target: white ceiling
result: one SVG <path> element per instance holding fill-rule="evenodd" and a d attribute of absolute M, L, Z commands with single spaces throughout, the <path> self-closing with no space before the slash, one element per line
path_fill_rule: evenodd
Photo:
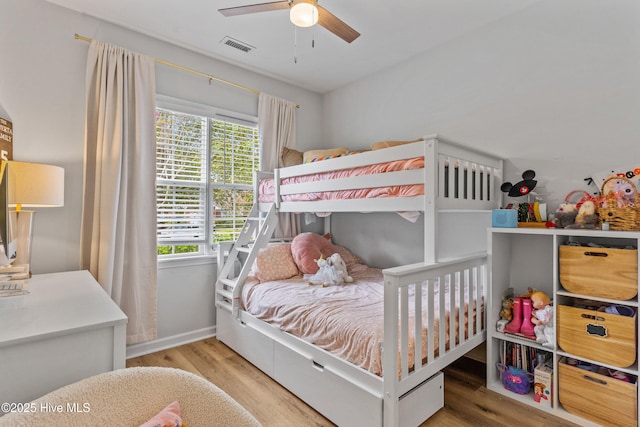
<path fill-rule="evenodd" d="M 325 93 L 409 58 L 462 35 L 515 13 L 541 0 L 348 0 L 320 0 L 319 4 L 362 34 L 350 45 L 321 27 L 297 30 L 297 47 L 294 49 L 295 30 L 286 10 L 231 17 L 225 17 L 217 11 L 221 8 L 261 3 L 257 0 L 46 0 L 77 11 L 258 72 L 272 76 L 316 92 Z M 256 48 L 250 53 L 244 53 L 220 43 L 226 35 Z M 311 48 L 311 41 L 315 36 L 315 48 Z M 294 64 L 294 50 L 297 60 Z"/>

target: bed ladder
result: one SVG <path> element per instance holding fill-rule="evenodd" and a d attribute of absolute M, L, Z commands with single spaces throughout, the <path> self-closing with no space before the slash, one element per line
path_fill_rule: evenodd
<path fill-rule="evenodd" d="M 239 312 L 241 287 L 247 277 L 260 249 L 266 247 L 270 240 L 278 221 L 277 210 L 274 203 L 266 213 L 260 211 L 257 202 L 252 208 L 242 228 L 238 238 L 229 252 L 222 268 L 218 273 L 216 284 L 216 307 L 231 312 L 236 318 Z M 242 265 L 237 278 L 235 274 L 235 265 L 237 259 Z M 247 257 L 239 257 L 242 252 Z M 218 251 L 223 252 L 222 245 Z"/>

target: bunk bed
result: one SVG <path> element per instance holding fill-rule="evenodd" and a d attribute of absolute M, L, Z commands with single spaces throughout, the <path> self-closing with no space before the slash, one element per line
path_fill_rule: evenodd
<path fill-rule="evenodd" d="M 443 369 L 485 340 L 483 303 L 488 293 L 486 229 L 490 224 L 490 210 L 501 206 L 502 159 L 430 134 L 422 141 L 275 170 L 273 176 L 256 179 L 256 203 L 237 242 L 220 244 L 216 288 L 217 338 L 226 344 L 336 424 L 348 426 L 418 426 L 444 405 Z M 250 269 L 262 249 L 268 244 L 281 212 L 397 212 L 413 220 L 419 215 L 424 222 L 424 261 L 419 263 L 380 270 L 380 335 L 375 337 L 381 360 L 381 370 L 366 369 L 308 341 L 258 318 L 247 311 L 245 298 L 253 289 L 265 290 L 251 280 Z M 366 266 L 354 266 L 354 279 L 360 269 L 370 273 Z M 378 166 L 400 161 L 389 170 Z M 376 164 L 372 172 L 360 172 Z M 239 260 L 244 263 L 236 275 Z M 348 198 L 333 197 L 347 194 Z"/>

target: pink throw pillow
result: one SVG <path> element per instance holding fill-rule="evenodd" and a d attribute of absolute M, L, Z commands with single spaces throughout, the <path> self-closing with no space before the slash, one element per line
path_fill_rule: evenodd
<path fill-rule="evenodd" d="M 291 250 L 294 261 L 301 273 L 306 274 L 315 274 L 319 270 L 315 260 L 319 259 L 321 255 L 325 258 L 329 257 L 334 253 L 338 252 L 336 247 L 328 240 L 324 237 L 316 233 L 306 232 L 298 235 L 291 241 Z"/>
<path fill-rule="evenodd" d="M 183 423 L 180 414 L 181 410 L 178 402 L 174 401 L 167 406 L 147 422 L 141 425 L 140 427 L 182 427 Z"/>
<path fill-rule="evenodd" d="M 350 267 L 357 264 L 361 264 L 362 261 L 354 254 L 348 249 L 345 247 L 335 245 L 337 253 L 339 253 L 344 261 L 347 267 Z"/>
<path fill-rule="evenodd" d="M 282 280 L 287 279 L 299 274 L 299 272 L 291 252 L 291 243 L 277 243 L 269 245 L 265 248 L 260 249 L 254 265 L 252 267 L 252 275 L 262 282 L 269 281 Z"/>

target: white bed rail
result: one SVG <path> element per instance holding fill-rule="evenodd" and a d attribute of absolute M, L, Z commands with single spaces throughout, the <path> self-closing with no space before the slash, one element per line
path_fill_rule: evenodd
<path fill-rule="evenodd" d="M 486 337 L 483 304 L 486 297 L 488 282 L 487 255 L 483 253 L 451 261 L 434 264 L 421 263 L 383 270 L 385 291 L 384 302 L 385 319 L 383 363 L 384 380 L 384 426 L 398 426 L 400 422 L 397 400 L 423 383 L 439 371 L 484 341 Z M 438 341 L 434 342 L 434 335 L 428 331 L 426 346 L 423 339 L 422 330 L 434 331 L 437 326 Z M 437 307 L 446 308 L 450 314 L 447 320 L 437 314 Z M 414 358 L 409 358 L 411 337 L 414 337 Z M 410 316 L 411 312 L 424 314 L 421 316 Z M 463 308 L 451 311 L 450 306 Z M 398 372 L 398 375 L 389 375 L 389 372 Z M 451 332 L 447 341 L 447 330 Z M 426 347 L 426 354 L 421 350 Z"/>

